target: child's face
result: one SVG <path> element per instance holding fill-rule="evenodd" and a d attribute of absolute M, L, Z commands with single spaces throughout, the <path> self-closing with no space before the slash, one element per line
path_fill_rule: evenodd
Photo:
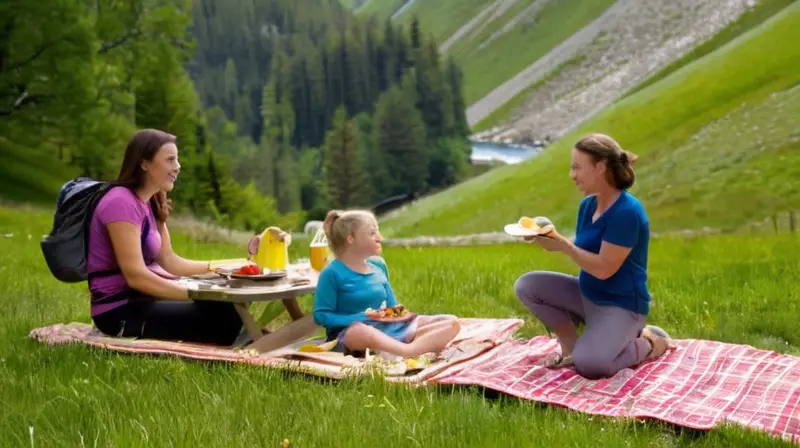
<path fill-rule="evenodd" d="M 382 250 L 381 244 L 382 238 L 379 231 L 377 222 L 372 219 L 367 221 L 356 230 L 348 239 L 350 242 L 350 248 L 354 251 L 365 257 L 380 255 Z"/>

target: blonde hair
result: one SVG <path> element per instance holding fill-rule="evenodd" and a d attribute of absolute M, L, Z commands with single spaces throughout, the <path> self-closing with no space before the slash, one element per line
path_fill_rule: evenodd
<path fill-rule="evenodd" d="M 603 134 L 593 133 L 582 138 L 573 146 L 578 150 L 587 154 L 597 163 L 602 160 L 606 162 L 607 170 L 606 174 L 608 183 L 620 190 L 626 190 L 633 186 L 635 179 L 635 173 L 633 169 L 633 165 L 637 159 L 637 155 L 622 149 L 620 145 L 611 137 Z"/>
<path fill-rule="evenodd" d="M 323 228 L 330 248 L 334 254 L 339 255 L 346 245 L 347 237 L 351 235 L 363 226 L 377 220 L 371 211 L 353 209 L 345 211 L 333 210 L 329 211 L 323 224 Z"/>

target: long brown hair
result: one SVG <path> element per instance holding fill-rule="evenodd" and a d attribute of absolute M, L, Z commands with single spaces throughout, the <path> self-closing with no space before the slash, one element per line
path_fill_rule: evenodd
<path fill-rule="evenodd" d="M 633 165 L 637 159 L 636 155 L 628 151 L 622 149 L 620 145 L 612 138 L 606 135 L 597 133 L 587 135 L 579 140 L 574 147 L 578 150 L 590 156 L 595 164 L 601 161 L 605 161 L 607 169 L 606 174 L 606 179 L 609 184 L 620 190 L 626 190 L 633 186 L 635 179 L 635 173 L 633 169 Z"/>
<path fill-rule="evenodd" d="M 127 146 L 122 164 L 115 185 L 122 186 L 134 191 L 144 184 L 145 174 L 141 166 L 144 161 L 151 161 L 163 145 L 176 142 L 176 136 L 156 129 L 142 129 L 134 134 Z M 166 194 L 156 194 L 150 201 L 150 205 L 157 220 L 162 221 L 166 220 L 161 213 L 162 202 L 167 200 Z"/>

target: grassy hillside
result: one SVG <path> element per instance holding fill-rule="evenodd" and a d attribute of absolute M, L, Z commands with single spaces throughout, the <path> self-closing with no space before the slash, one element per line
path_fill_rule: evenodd
<path fill-rule="evenodd" d="M 657 82 L 690 63 L 715 51 L 741 35 L 761 24 L 781 10 L 798 0 L 759 0 L 754 7 L 713 37 L 679 59 L 674 61 L 648 80 L 640 84 L 627 95 L 631 95 Z"/>
<path fill-rule="evenodd" d="M 466 103 L 470 104 L 478 100 L 503 82 L 508 80 L 596 18 L 612 4 L 615 0 L 567 0 L 547 2 L 538 9 L 517 18 L 529 6 L 538 0 L 518 0 L 507 12 L 491 22 L 487 22 L 484 28 L 474 36 L 466 36 L 458 41 L 449 51 L 461 65 L 464 71 L 464 94 Z M 507 24 L 518 19 L 514 26 L 502 34 L 494 35 Z M 490 20 L 491 14 L 485 20 Z"/>
<path fill-rule="evenodd" d="M 373 15 L 382 19 L 388 18 L 401 7 L 405 2 L 405 0 L 366 0 L 358 9 L 356 12 L 358 16 L 368 16 Z"/>
<path fill-rule="evenodd" d="M 71 169 L 56 161 L 52 154 L 40 154 L 27 148 L 17 146 L 0 137 L 0 193 L 0 199 L 7 201 L 43 204 L 54 204 L 60 187 L 69 179 L 77 174 L 76 170 Z"/>
<path fill-rule="evenodd" d="M 793 180 L 800 171 L 800 140 L 793 117 L 800 116 L 800 93 L 798 89 L 788 90 L 800 83 L 800 51 L 783 43 L 800 41 L 800 4 L 795 3 L 768 21 L 709 55 L 673 73 L 660 81 L 607 109 L 555 144 L 537 158 L 522 164 L 501 168 L 418 203 L 408 210 L 385 220 L 386 233 L 392 235 L 440 235 L 502 230 L 502 225 L 523 215 L 548 215 L 560 226 L 572 227 L 579 196 L 567 176 L 569 154 L 573 143 L 583 134 L 596 131 L 612 135 L 626 148 L 642 156 L 637 167 L 639 181 L 632 191 L 643 200 L 649 212 L 654 230 L 661 231 L 709 226 L 724 229 L 733 229 L 753 219 L 762 219 L 775 211 L 800 208 L 800 191 Z"/>
<path fill-rule="evenodd" d="M 759 0 L 753 7 L 746 12 L 738 19 L 720 32 L 685 55 L 671 63 L 645 81 L 624 94 L 622 98 L 629 96 L 653 84 L 692 62 L 705 56 L 720 48 L 732 40 L 759 25 L 796 0 Z M 572 60 L 566 62 L 537 83 L 533 84 L 482 120 L 473 126 L 473 130 L 478 131 L 486 130 L 508 122 L 526 103 L 530 95 L 543 85 L 557 76 L 561 70 L 567 69 L 570 65 L 580 63 L 586 54 L 581 53 Z"/>
<path fill-rule="evenodd" d="M 486 7 L 496 0 L 439 0 L 433 1 L 418 0 L 399 16 L 400 20 L 409 23 L 415 16 L 419 18 L 422 29 L 431 34 L 441 43 L 447 39 L 462 26 L 474 18 Z"/>
<path fill-rule="evenodd" d="M 562 0 L 558 1 L 526 0 L 444 0 L 434 1 L 418 0 L 397 19 L 408 24 L 414 16 L 418 17 L 424 30 L 431 33 L 442 43 L 487 7 L 492 7 L 490 12 L 482 16 L 481 20 L 447 50 L 447 54 L 453 55 L 464 70 L 464 92 L 466 104 L 470 104 L 478 100 L 503 82 L 509 79 L 596 18 L 612 4 L 615 0 Z M 404 0 L 368 0 L 357 12 L 359 16 L 375 15 L 382 18 L 388 17 L 404 4 Z"/>
<path fill-rule="evenodd" d="M 48 229 L 49 215 L 0 208 L 0 235 L 10 234 L 14 237 L 0 237 L 0 291 L 4 312 L 0 317 L 0 389 L 5 392 L 0 412 L 0 446 L 148 446 L 154 444 L 168 446 L 278 446 L 286 438 L 294 447 L 351 445 L 393 447 L 529 446 L 534 439 L 541 446 L 648 447 L 791 446 L 765 435 L 730 427 L 702 433 L 649 422 L 593 417 L 549 406 L 542 406 L 469 388 L 415 388 L 386 384 L 378 378 L 333 383 L 252 367 L 120 354 L 81 346 L 49 348 L 25 338 L 32 328 L 62 322 L 89 322 L 86 285 L 64 285 L 51 278 L 38 249 L 38 236 Z M 800 270 L 800 239 L 784 236 L 737 239 L 729 237 L 658 241 L 652 247 L 651 287 L 655 298 L 651 319 L 679 338 L 697 337 L 747 344 L 784 353 L 800 354 L 800 337 L 795 327 L 798 311 L 793 274 Z M 385 253 L 396 294 L 409 308 L 422 313 L 452 313 L 466 317 L 523 317 L 526 322 L 519 336 L 544 335 L 544 330 L 513 295 L 513 280 L 532 267 L 575 272 L 563 257 L 521 246 L 413 250 L 391 249 Z M 173 240 L 179 254 L 201 258 L 242 256 L 240 247 L 196 243 L 176 233 Z M 307 298 L 300 303 L 307 311 L 311 303 Z"/>

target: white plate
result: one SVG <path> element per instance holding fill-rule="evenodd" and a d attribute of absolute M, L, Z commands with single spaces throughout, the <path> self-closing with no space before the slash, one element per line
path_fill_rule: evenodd
<path fill-rule="evenodd" d="M 508 234 L 512 236 L 519 237 L 525 237 L 541 235 L 547 233 L 552 230 L 552 226 L 547 226 L 537 229 L 531 229 L 520 226 L 517 222 L 512 224 L 508 224 L 504 227 L 504 231 Z"/>

